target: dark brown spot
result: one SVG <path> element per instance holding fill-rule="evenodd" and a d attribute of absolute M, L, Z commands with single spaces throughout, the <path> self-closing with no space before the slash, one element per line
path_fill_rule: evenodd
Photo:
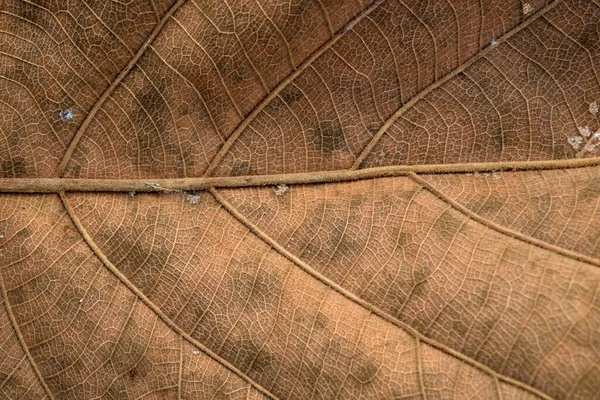
<path fill-rule="evenodd" d="M 16 242 L 20 244 L 31 237 L 31 233 L 29 229 L 25 227 L 16 232 L 13 238 Z"/>
<path fill-rule="evenodd" d="M 462 222 L 452 211 L 446 210 L 437 218 L 432 228 L 443 238 L 447 240 L 454 238 L 461 228 Z"/>
<path fill-rule="evenodd" d="M 146 83 L 144 88 L 134 95 L 139 100 L 133 104 L 137 104 L 131 115 L 131 119 L 137 129 L 137 140 L 132 143 L 126 150 L 129 157 L 133 160 L 140 160 L 138 167 L 143 170 L 149 172 L 157 172 L 157 166 L 165 162 L 165 156 L 166 146 L 168 142 L 167 134 L 167 126 L 170 120 L 170 115 L 168 107 L 162 95 L 164 91 L 164 87 L 160 86 L 156 89 L 151 83 Z"/>
<path fill-rule="evenodd" d="M 270 273 L 260 269 L 256 272 L 259 260 L 249 261 L 244 263 L 236 262 L 231 262 L 236 264 L 232 285 L 232 292 L 239 303 L 245 306 L 245 312 L 254 313 L 269 306 L 281 296 L 283 281 L 281 277 Z"/>
<path fill-rule="evenodd" d="M 215 63 L 220 74 L 220 75 L 224 77 L 232 82 L 236 84 L 241 84 L 244 80 L 244 73 L 247 72 L 242 70 L 241 66 L 247 63 L 238 59 L 238 63 L 232 56 L 224 56 Z"/>
<path fill-rule="evenodd" d="M 150 294 L 155 285 L 162 271 L 165 268 L 170 252 L 165 242 L 159 247 L 152 247 L 144 243 L 145 236 L 137 237 L 137 233 L 128 234 L 121 230 L 117 230 L 111 237 L 103 248 L 110 249 L 107 253 L 110 260 L 130 279 L 145 293 Z"/>
<path fill-rule="evenodd" d="M 19 156 L 15 156 L 14 158 L 7 160 L 2 161 L 1 166 L 3 177 L 17 178 L 26 177 L 27 173 L 26 163 L 24 158 Z"/>
<path fill-rule="evenodd" d="M 412 233 L 400 231 L 398 227 L 393 227 L 392 230 L 392 234 L 393 240 L 395 240 L 397 244 L 397 247 L 403 247 L 408 245 L 412 243 L 412 239 L 413 237 Z"/>
<path fill-rule="evenodd" d="M 346 145 L 344 133 L 340 124 L 336 121 L 323 121 L 318 124 L 318 127 L 312 129 L 311 134 L 313 140 L 313 144 L 316 150 L 329 157 L 331 157 L 335 151 L 343 149 Z"/>
<path fill-rule="evenodd" d="M 316 329 L 321 330 L 325 329 L 327 327 L 329 320 L 326 315 L 321 312 L 318 312 L 316 316 L 314 325 Z"/>
<path fill-rule="evenodd" d="M 581 190 L 578 197 L 583 201 L 596 201 L 600 196 L 600 177 L 595 177 L 589 181 L 585 188 Z"/>
<path fill-rule="evenodd" d="M 12 1 L 13 9 L 13 13 L 18 16 L 30 22 L 35 23 L 39 21 L 40 15 L 40 10 L 39 6 L 34 5 L 24 1 Z"/>
<path fill-rule="evenodd" d="M 461 320 L 454 320 L 452 323 L 452 329 L 457 333 L 459 337 L 464 337 L 468 332 L 469 327 Z"/>
<path fill-rule="evenodd" d="M 233 343 L 233 350 L 238 352 L 235 365 L 240 367 L 241 370 L 247 373 L 252 374 L 252 373 L 265 374 L 275 359 L 268 351 L 267 346 L 262 346 L 249 339 L 243 339 Z"/>
<path fill-rule="evenodd" d="M 242 162 L 235 162 L 231 168 L 230 176 L 239 176 L 250 175 L 251 171 L 250 162 L 246 161 Z"/>
<path fill-rule="evenodd" d="M 284 89 L 281 94 L 281 97 L 286 104 L 290 105 L 299 101 L 303 98 L 304 98 L 304 94 L 303 93 L 300 89 L 293 85 L 290 85 Z"/>
<path fill-rule="evenodd" d="M 504 201 L 498 197 L 493 196 L 486 198 L 479 208 L 472 210 L 484 216 L 491 215 L 495 215 L 504 205 Z"/>
<path fill-rule="evenodd" d="M 372 384 L 376 377 L 379 369 L 367 356 L 363 355 L 358 356 L 353 358 L 351 366 L 351 376 L 359 383 L 363 385 Z"/>
<path fill-rule="evenodd" d="M 311 5 L 312 2 L 309 0 L 296 0 L 298 1 L 293 1 L 290 7 L 290 11 L 286 15 L 287 17 L 285 22 L 281 28 L 283 35 L 288 42 L 294 39 L 301 29 L 304 23 L 304 18 L 306 18 L 304 15 Z"/>

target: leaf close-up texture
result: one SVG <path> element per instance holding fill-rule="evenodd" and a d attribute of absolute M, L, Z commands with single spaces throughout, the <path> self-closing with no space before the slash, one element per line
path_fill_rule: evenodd
<path fill-rule="evenodd" d="M 600 0 L 0 0 L 0 399 L 600 399 Z"/>

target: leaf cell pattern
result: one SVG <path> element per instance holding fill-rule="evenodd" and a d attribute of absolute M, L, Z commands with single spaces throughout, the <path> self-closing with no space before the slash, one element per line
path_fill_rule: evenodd
<path fill-rule="evenodd" d="M 247 1 L 187 0 L 108 1 L 0 0 L 0 399 L 210 399 L 382 399 L 592 399 L 600 394 L 600 114 L 600 3 L 596 0 L 512 1 L 322 0 Z M 65 190 L 67 183 L 91 182 L 90 190 Z"/>

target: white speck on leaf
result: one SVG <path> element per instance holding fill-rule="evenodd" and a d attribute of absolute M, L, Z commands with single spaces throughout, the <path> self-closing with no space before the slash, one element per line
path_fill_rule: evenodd
<path fill-rule="evenodd" d="M 163 188 L 159 183 L 151 182 L 146 182 L 145 184 L 155 190 L 160 192 L 169 193 L 176 192 L 180 192 L 182 191 L 177 189 L 173 189 Z"/>
<path fill-rule="evenodd" d="M 200 351 L 198 350 L 194 350 L 193 349 L 192 354 L 197 355 L 201 354 L 200 353 Z"/>
<path fill-rule="evenodd" d="M 594 134 L 594 138 L 600 140 L 600 129 Z"/>
<path fill-rule="evenodd" d="M 279 196 L 280 196 L 287 192 L 289 188 L 288 187 L 286 184 L 279 184 L 274 190 L 276 195 Z"/>
<path fill-rule="evenodd" d="M 580 147 L 583 142 L 583 138 L 580 136 L 576 136 L 568 139 L 568 143 L 575 149 L 573 150 L 579 150 Z"/>
<path fill-rule="evenodd" d="M 156 190 L 160 190 L 162 189 L 160 185 L 160 184 L 152 182 L 146 182 L 146 185 Z"/>
<path fill-rule="evenodd" d="M 80 298 L 79 303 L 82 303 L 83 301 L 83 299 L 81 299 Z"/>
<path fill-rule="evenodd" d="M 590 113 L 594 115 L 594 116 L 598 114 L 599 110 L 598 102 L 596 101 L 589 103 L 589 109 L 588 109 Z"/>
<path fill-rule="evenodd" d="M 580 135 L 584 137 L 584 138 L 588 138 L 591 134 L 591 130 L 590 129 L 588 126 L 582 127 L 578 127 L 578 128 Z"/>
<path fill-rule="evenodd" d="M 523 4 L 523 14 L 526 15 L 530 14 L 534 9 L 533 9 L 532 5 L 526 2 L 526 3 Z"/>
<path fill-rule="evenodd" d="M 199 203 L 200 201 L 200 195 L 191 194 L 187 194 L 189 195 L 186 195 L 186 202 L 187 200 L 190 204 L 195 205 Z"/>
<path fill-rule="evenodd" d="M 129 191 L 129 196 L 132 197 L 133 197 L 137 194 L 136 193 L 135 191 L 131 191 L 130 193 Z"/>
<path fill-rule="evenodd" d="M 584 150 L 590 152 L 594 151 L 598 145 L 598 143 L 594 143 L 596 144 L 588 144 L 585 148 Z"/>
<path fill-rule="evenodd" d="M 497 45 L 497 43 L 496 39 L 492 39 L 490 43 L 490 47 L 491 46 L 493 47 Z"/>
<path fill-rule="evenodd" d="M 479 177 L 480 175 L 481 174 L 477 171 L 476 171 L 472 174 L 476 177 Z"/>
<path fill-rule="evenodd" d="M 497 180 L 501 179 L 502 177 L 502 171 L 492 171 L 491 175 L 492 179 Z"/>
<path fill-rule="evenodd" d="M 73 119 L 74 118 L 74 114 L 72 109 L 65 109 L 67 110 L 63 110 L 59 111 L 59 118 L 63 121 L 69 121 Z"/>

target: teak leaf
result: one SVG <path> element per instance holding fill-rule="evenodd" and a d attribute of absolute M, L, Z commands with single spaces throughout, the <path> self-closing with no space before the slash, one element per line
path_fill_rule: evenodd
<path fill-rule="evenodd" d="M 0 399 L 353 399 L 600 399 L 600 0 L 251 0 L 141 0 L 121 2 L 105 0 L 0 0 Z"/>

